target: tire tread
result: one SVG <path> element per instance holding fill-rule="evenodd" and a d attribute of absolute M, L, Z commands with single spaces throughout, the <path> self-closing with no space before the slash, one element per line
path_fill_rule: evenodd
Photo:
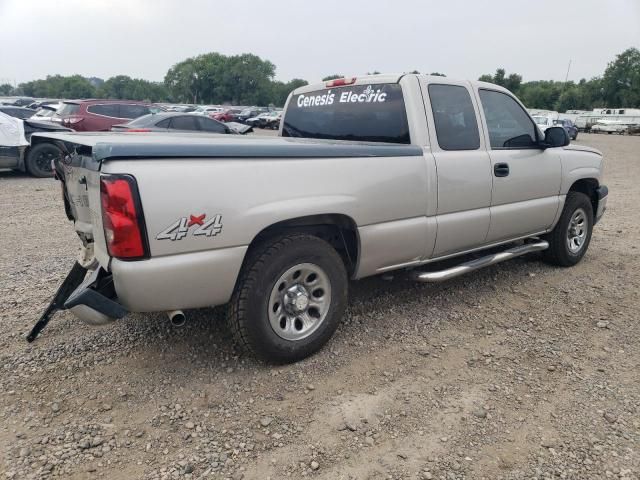
<path fill-rule="evenodd" d="M 569 191 L 567 195 L 561 216 L 555 227 L 545 238 L 549 243 L 549 248 L 544 251 L 544 259 L 551 264 L 565 267 L 572 266 L 579 262 L 586 252 L 590 242 L 591 232 L 589 232 L 589 237 L 585 246 L 580 256 L 575 261 L 575 257 L 571 257 L 567 254 L 565 224 L 567 217 L 570 217 L 576 209 L 580 207 L 584 208 L 589 218 L 589 229 L 593 228 L 593 212 L 590 199 L 583 193 L 575 191 Z"/>
<path fill-rule="evenodd" d="M 294 242 L 306 241 L 325 242 L 321 239 L 311 235 L 299 233 L 291 233 L 265 239 L 249 251 L 247 259 L 241 270 L 235 289 L 227 309 L 227 322 L 234 341 L 238 345 L 253 356 L 269 361 L 278 356 L 276 351 L 273 356 L 267 356 L 262 352 L 256 349 L 249 335 L 250 323 L 247 313 L 247 306 L 252 288 L 258 280 L 258 273 L 273 260 L 276 255 L 290 247 Z M 337 252 L 331 248 L 337 258 L 342 262 Z"/>

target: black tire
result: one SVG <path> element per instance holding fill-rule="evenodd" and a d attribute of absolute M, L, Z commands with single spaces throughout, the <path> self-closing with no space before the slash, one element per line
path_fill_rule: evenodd
<path fill-rule="evenodd" d="M 557 266 L 568 267 L 575 265 L 583 258 L 589 246 L 591 238 L 594 220 L 593 209 L 592 204 L 588 196 L 582 193 L 574 191 L 570 191 L 566 198 L 564 208 L 558 222 L 553 231 L 548 234 L 545 239 L 549 242 L 549 248 L 544 251 L 544 257 L 547 262 Z M 580 211 L 584 212 L 584 238 L 578 248 L 576 242 L 572 243 L 573 247 L 569 246 L 570 225 L 572 221 Z M 576 251 L 571 249 L 576 247 Z"/>
<path fill-rule="evenodd" d="M 346 269 L 340 256 L 330 244 L 320 238 L 304 234 L 290 234 L 271 238 L 252 249 L 241 271 L 236 288 L 227 309 L 227 317 L 230 329 L 236 342 L 247 351 L 266 362 L 287 363 L 298 361 L 318 351 L 331 337 L 339 325 L 347 304 L 348 281 Z M 271 324 L 270 303 L 274 293 L 289 291 L 289 286 L 284 287 L 286 282 L 282 282 L 283 275 L 303 264 L 319 267 L 329 280 L 330 292 L 326 313 L 307 337 L 293 340 L 283 338 L 284 327 L 279 334 Z M 289 315 L 284 310 L 284 300 L 281 305 L 282 313 L 275 315 Z M 296 319 L 289 326 L 294 329 L 294 324 L 300 320 Z"/>
<path fill-rule="evenodd" d="M 27 155 L 26 162 L 26 171 L 35 177 L 42 178 L 53 177 L 54 173 L 51 167 L 51 161 L 55 158 L 62 156 L 62 151 L 56 146 L 50 143 L 41 143 L 30 149 Z"/>

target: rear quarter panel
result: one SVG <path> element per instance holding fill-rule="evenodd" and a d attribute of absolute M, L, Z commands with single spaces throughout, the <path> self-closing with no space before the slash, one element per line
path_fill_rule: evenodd
<path fill-rule="evenodd" d="M 400 252 L 401 257 L 423 257 L 426 232 L 415 224 L 426 226 L 427 172 L 424 156 L 398 157 L 274 159 L 182 159 L 118 160 L 105 163 L 102 170 L 108 173 L 129 173 L 137 179 L 147 228 L 152 258 L 209 250 L 249 245 L 258 233 L 274 223 L 302 216 L 330 213 L 348 215 L 360 228 L 397 221 L 397 228 L 390 234 L 386 228 L 385 238 L 397 238 L 403 245 L 414 244 L 413 252 Z M 220 233 L 214 236 L 193 236 L 197 225 L 190 227 L 186 236 L 180 240 L 158 239 L 158 235 L 181 218 L 192 217 L 204 215 L 206 220 L 220 214 L 222 227 Z M 378 263 L 393 262 L 395 244 L 390 243 L 388 256 L 375 251 L 362 253 L 381 256 Z M 414 222 L 398 222 L 409 219 Z"/>

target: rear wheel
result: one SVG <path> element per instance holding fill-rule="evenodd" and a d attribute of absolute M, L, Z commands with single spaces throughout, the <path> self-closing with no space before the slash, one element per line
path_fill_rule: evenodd
<path fill-rule="evenodd" d="M 53 160 L 62 156 L 62 151 L 55 145 L 48 143 L 43 143 L 37 145 L 30 149 L 26 159 L 26 169 L 31 175 L 40 178 L 53 177 L 52 160 Z"/>
<path fill-rule="evenodd" d="M 545 260 L 552 264 L 565 267 L 572 266 L 578 263 L 586 253 L 591 239 L 593 224 L 593 207 L 588 196 L 580 192 L 570 191 L 567 196 L 562 214 L 555 228 L 546 238 L 550 246 L 544 253 Z"/>
<path fill-rule="evenodd" d="M 263 360 L 282 363 L 292 362 L 305 358 L 320 349 L 331 337 L 337 328 L 346 307 L 348 284 L 347 274 L 342 259 L 332 246 L 318 237 L 300 234 L 292 234 L 273 238 L 256 247 L 243 268 L 235 291 L 228 307 L 228 321 L 235 339 L 242 347 Z"/>

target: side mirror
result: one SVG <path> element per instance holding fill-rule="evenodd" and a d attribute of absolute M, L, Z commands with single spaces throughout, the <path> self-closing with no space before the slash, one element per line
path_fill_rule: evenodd
<path fill-rule="evenodd" d="M 546 129 L 544 143 L 546 148 L 561 147 L 569 145 L 570 141 L 569 135 L 563 127 L 555 126 Z"/>

